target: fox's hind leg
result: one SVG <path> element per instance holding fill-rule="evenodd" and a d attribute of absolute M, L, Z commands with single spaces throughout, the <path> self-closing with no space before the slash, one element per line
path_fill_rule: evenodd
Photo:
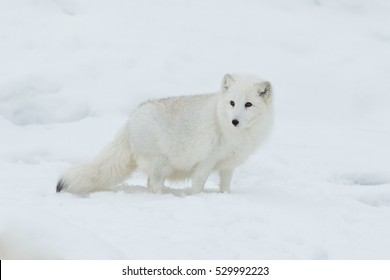
<path fill-rule="evenodd" d="M 164 187 L 164 183 L 167 178 L 172 174 L 172 168 L 169 164 L 168 160 L 164 158 L 160 158 L 149 163 L 151 166 L 149 173 L 147 185 L 148 186 L 148 190 L 155 193 L 161 193 Z"/>

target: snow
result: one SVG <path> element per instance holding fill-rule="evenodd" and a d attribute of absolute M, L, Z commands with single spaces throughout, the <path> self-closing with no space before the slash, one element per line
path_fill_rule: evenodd
<path fill-rule="evenodd" d="M 390 259 L 390 253 L 390 85 L 388 77 L 390 70 L 390 4 L 384 0 L 362 1 L 345 0 L 211 1 L 142 1 L 2 0 L 0 7 L 0 258 L 97 259 Z M 146 193 L 144 175 L 138 172 L 116 191 L 95 193 L 82 197 L 65 193 L 55 194 L 56 180 L 62 171 L 73 164 L 90 158 L 112 139 L 133 109 L 143 100 L 176 95 L 205 93 L 218 90 L 223 74 L 232 72 L 255 74 L 271 81 L 275 91 L 276 121 L 272 136 L 248 161 L 235 171 L 231 194 L 218 194 L 216 177 L 211 175 L 204 194 L 189 196 L 183 190 L 188 183 L 174 186 L 161 195 Z"/>

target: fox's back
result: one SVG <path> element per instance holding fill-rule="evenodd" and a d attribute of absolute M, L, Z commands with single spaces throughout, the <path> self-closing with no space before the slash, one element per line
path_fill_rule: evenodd
<path fill-rule="evenodd" d="M 196 162 L 206 158 L 215 146 L 219 136 L 216 112 L 218 98 L 217 94 L 200 95 L 173 97 L 148 101 L 140 105 L 132 115 L 129 121 L 130 131 L 132 144 L 136 153 L 145 154 L 160 154 L 174 158 L 178 165 L 186 167 L 190 167 Z"/>

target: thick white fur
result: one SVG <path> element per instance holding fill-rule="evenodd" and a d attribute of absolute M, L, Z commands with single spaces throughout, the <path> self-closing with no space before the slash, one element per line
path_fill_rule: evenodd
<path fill-rule="evenodd" d="M 105 190 L 122 182 L 138 167 L 148 175 L 148 188 L 154 192 L 161 192 L 166 179 L 172 180 L 191 179 L 193 193 L 202 192 L 206 181 L 211 172 L 216 171 L 220 174 L 220 192 L 229 192 L 233 170 L 246 159 L 267 136 L 272 125 L 272 89 L 270 83 L 251 76 L 232 75 L 226 74 L 223 80 L 220 93 L 201 95 L 175 97 L 149 101 L 142 104 L 134 111 L 129 120 L 111 143 L 93 159 L 70 168 L 62 175 L 57 186 L 57 191 L 66 191 L 74 193 L 85 193 L 94 191 Z M 253 106 L 245 106 L 249 101 Z M 236 126 L 231 122 L 235 120 Z"/>

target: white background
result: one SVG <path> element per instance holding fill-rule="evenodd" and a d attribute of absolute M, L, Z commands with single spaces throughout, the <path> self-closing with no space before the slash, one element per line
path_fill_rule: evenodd
<path fill-rule="evenodd" d="M 230 0 L 200 1 L 52 0 L 1 0 L 0 9 L 0 258 L 96 259 L 390 259 L 390 30 L 389 1 L 317 0 L 278 1 Z M 180 190 L 188 186 L 188 181 L 176 186 L 163 195 L 148 194 L 145 189 L 146 178 L 138 172 L 115 192 L 103 192 L 80 197 L 65 193 L 55 194 L 55 186 L 59 174 L 68 167 L 91 157 L 110 141 L 135 107 L 147 99 L 218 91 L 223 75 L 230 72 L 255 74 L 272 82 L 275 93 L 276 122 L 272 136 L 234 175 L 231 194 L 218 194 L 216 177 L 210 177 L 204 194 L 183 197 Z"/>

